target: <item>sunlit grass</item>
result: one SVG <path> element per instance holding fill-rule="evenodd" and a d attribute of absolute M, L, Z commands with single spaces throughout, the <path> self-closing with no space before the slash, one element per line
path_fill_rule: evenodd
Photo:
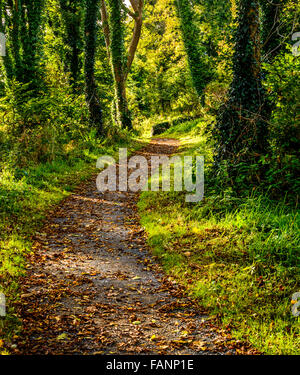
<path fill-rule="evenodd" d="M 88 149 L 80 149 L 82 156 L 78 158 L 79 150 L 75 150 L 75 154 L 68 155 L 64 158 L 58 158 L 51 162 L 44 163 L 21 170 L 4 167 L 1 172 L 0 177 L 0 291 L 5 294 L 7 305 L 7 316 L 0 319 L 0 339 L 8 340 L 20 330 L 20 322 L 14 310 L 14 303 L 19 297 L 19 277 L 26 275 L 26 255 L 33 250 L 30 238 L 42 225 L 47 213 L 51 210 L 64 198 L 71 194 L 75 187 L 92 176 L 97 173 L 96 164 L 97 158 L 106 153 L 118 157 L 118 147 L 128 147 L 129 154 L 136 149 L 141 148 L 142 144 L 130 140 L 130 143 L 121 141 L 113 146 L 109 144 L 100 145 L 96 144 Z M 0 347 L 0 354 L 5 354 L 7 349 Z"/>
<path fill-rule="evenodd" d="M 184 192 L 143 192 L 138 206 L 142 224 L 146 229 L 153 252 L 161 261 L 166 272 L 180 283 L 192 297 L 198 299 L 201 303 L 219 323 L 231 327 L 234 337 L 248 341 L 265 354 L 300 354 L 299 319 L 291 315 L 291 297 L 294 292 L 300 291 L 299 275 L 300 253 L 300 244 L 299 231 L 300 223 L 298 211 L 286 205 L 284 201 L 276 202 L 258 193 L 245 197 L 237 197 L 226 192 L 217 194 L 209 186 L 213 183 L 206 180 L 205 200 L 196 204 L 186 204 Z M 190 154 L 201 153 L 210 161 L 211 152 L 205 149 L 205 139 L 199 135 L 183 134 L 181 152 Z M 175 134 L 171 128 L 167 134 Z"/>
<path fill-rule="evenodd" d="M 23 171 L 23 177 L 16 177 L 14 172 L 7 169 L 2 171 L 0 178 L 0 230 L 1 234 L 0 239 L 0 292 L 4 293 L 6 297 L 7 307 L 7 317 L 0 319 L 0 334 L 1 338 L 9 339 L 19 331 L 20 323 L 13 307 L 14 303 L 18 298 L 19 288 L 18 280 L 20 276 L 24 276 L 26 269 L 26 256 L 31 250 L 31 246 L 30 237 L 42 224 L 46 214 L 52 207 L 69 194 L 74 186 L 91 175 L 94 170 L 90 162 L 78 162 L 71 167 L 67 160 L 60 160 Z"/>

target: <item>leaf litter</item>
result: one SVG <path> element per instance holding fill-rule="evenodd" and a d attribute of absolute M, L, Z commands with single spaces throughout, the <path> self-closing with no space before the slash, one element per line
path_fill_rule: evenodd
<path fill-rule="evenodd" d="M 22 322 L 22 332 L 13 339 L 12 348 L 13 354 L 201 354 L 256 354 L 246 343 L 233 340 L 229 333 L 216 327 L 213 321 L 197 302 L 190 299 L 185 293 L 184 289 L 165 275 L 148 248 L 146 235 L 140 225 L 136 206 L 139 194 L 129 192 L 114 192 L 98 193 L 94 177 L 80 186 L 73 195 L 65 199 L 47 219 L 43 227 L 34 239 L 34 252 L 28 258 L 27 274 L 22 280 L 22 291 L 20 300 L 17 305 L 17 312 Z M 173 154 L 178 146 L 178 141 L 169 139 L 155 139 L 138 153 L 149 158 L 153 155 Z"/>

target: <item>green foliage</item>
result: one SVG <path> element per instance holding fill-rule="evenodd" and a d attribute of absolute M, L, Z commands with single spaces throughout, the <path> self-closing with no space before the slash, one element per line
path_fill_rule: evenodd
<path fill-rule="evenodd" d="M 58 91 L 36 98 L 28 97 L 27 85 L 20 85 L 16 81 L 12 87 L 13 92 L 8 91 L 8 96 L 0 101 L 1 111 L 0 121 L 1 125 L 0 132 L 0 159 L 3 164 L 11 163 L 15 166 L 21 166 L 54 160 L 57 157 L 64 154 L 65 150 L 72 144 L 74 149 L 76 144 L 80 144 L 84 135 L 90 129 L 87 125 L 87 114 L 83 96 L 75 98 L 64 90 Z"/>
<path fill-rule="evenodd" d="M 275 107 L 271 121 L 270 128 L 270 136 L 272 144 L 276 147 L 276 153 L 282 156 L 285 154 L 297 154 L 300 147 L 299 118 L 300 76 L 299 72 L 300 64 L 299 58 L 293 56 L 290 52 L 290 46 L 287 51 L 280 55 L 270 64 L 265 64 L 264 67 L 267 74 L 265 82 L 265 86 L 269 93 L 269 97 Z"/>
<path fill-rule="evenodd" d="M 165 121 L 166 117 L 176 117 L 184 115 L 188 116 L 198 111 L 199 107 L 199 100 L 193 86 L 183 42 L 181 37 L 179 20 L 176 14 L 176 9 L 174 1 L 166 0 L 158 0 L 154 2 L 146 2 L 143 16 L 144 20 L 141 38 L 137 54 L 133 63 L 132 69 L 128 79 L 128 98 L 131 109 L 135 118 L 135 126 L 140 127 L 140 118 L 145 118 L 150 121 L 156 122 Z M 157 119 L 160 115 L 162 119 Z"/>
<path fill-rule="evenodd" d="M 300 193 L 299 179 L 298 178 L 300 167 L 299 157 L 300 141 L 299 101 L 300 95 L 300 76 L 299 72 L 300 64 L 299 58 L 293 56 L 290 52 L 290 46 L 288 46 L 288 52 L 284 51 L 276 57 L 272 64 L 264 64 L 264 68 L 267 75 L 264 84 L 269 95 L 269 100 L 273 108 L 272 116 L 270 117 L 269 128 L 269 141 L 271 146 L 269 158 L 264 161 L 268 164 L 267 180 L 270 189 L 273 189 L 278 196 L 283 192 L 296 200 Z"/>

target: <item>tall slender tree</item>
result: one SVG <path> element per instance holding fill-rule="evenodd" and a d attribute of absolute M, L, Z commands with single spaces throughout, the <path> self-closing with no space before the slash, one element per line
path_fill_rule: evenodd
<path fill-rule="evenodd" d="M 1 20 L 3 30 L 6 34 L 7 38 L 7 56 L 4 60 L 4 67 L 5 65 L 7 79 L 14 79 L 22 83 L 29 84 L 30 90 L 34 96 L 40 90 L 42 78 L 41 75 L 41 57 L 40 48 L 42 37 L 42 17 L 44 6 L 44 0 L 8 0 L 2 7 L 3 16 Z"/>
<path fill-rule="evenodd" d="M 216 151 L 217 161 L 224 160 L 228 161 L 233 165 L 241 161 L 249 161 L 253 158 L 266 152 L 267 146 L 267 127 L 264 115 L 265 107 L 264 92 L 261 81 L 261 54 L 259 4 L 257 0 L 240 0 L 238 22 L 235 38 L 235 50 L 233 58 L 233 79 L 230 87 L 228 103 L 221 107 L 214 131 L 214 137 L 216 141 Z"/>
<path fill-rule="evenodd" d="M 142 17 L 144 2 L 143 0 L 130 0 L 132 10 L 127 7 L 122 0 L 101 0 L 101 8 L 102 24 L 108 53 L 111 63 L 115 87 L 115 97 L 113 109 L 113 116 L 117 124 L 122 127 L 132 129 L 132 122 L 128 105 L 126 93 L 126 83 L 134 58 L 141 34 L 142 26 Z M 134 27 L 132 39 L 127 53 L 125 48 L 124 33 L 124 22 L 127 15 L 131 16 L 134 21 Z"/>
<path fill-rule="evenodd" d="M 281 34 L 281 29 L 282 27 L 280 17 L 284 6 L 287 2 L 287 0 L 261 0 L 260 4 L 262 12 L 262 49 L 264 56 L 264 61 L 272 61 L 275 56 L 279 53 L 283 45 L 283 37 Z"/>
<path fill-rule="evenodd" d="M 175 0 L 180 21 L 181 29 L 182 36 L 189 63 L 189 67 L 194 87 L 197 93 L 200 98 L 203 96 L 204 90 L 208 82 L 211 80 L 212 76 L 211 69 L 209 69 L 208 64 L 205 58 L 206 53 L 205 48 L 200 45 L 199 32 L 195 23 L 194 19 L 194 15 L 191 2 L 190 0 Z"/>
<path fill-rule="evenodd" d="M 86 94 L 86 100 L 89 112 L 91 126 L 97 130 L 97 135 L 100 136 L 103 134 L 103 128 L 102 109 L 97 91 L 97 87 L 95 79 L 95 60 L 96 50 L 97 28 L 97 18 L 99 10 L 99 0 L 85 0 L 85 19 L 84 24 L 85 42 L 85 46 L 84 50 L 85 54 L 84 61 L 85 88 Z"/>
<path fill-rule="evenodd" d="M 65 54 L 64 59 L 65 70 L 70 73 L 70 83 L 75 91 L 78 87 L 78 80 L 80 75 L 80 71 L 82 66 L 82 62 L 80 56 L 83 49 L 82 26 L 83 9 L 83 5 L 81 0 L 59 0 L 63 24 L 63 40 L 66 47 L 67 45 L 67 50 Z"/>
<path fill-rule="evenodd" d="M 42 36 L 42 18 L 45 0 L 23 0 L 23 5 L 21 1 L 21 17 L 20 34 L 22 49 L 23 81 L 35 84 L 38 90 L 39 85 L 37 73 L 39 72 L 41 59 L 41 55 L 39 47 L 40 45 L 40 40 Z M 15 4 L 19 4 L 17 0 Z"/>
<path fill-rule="evenodd" d="M 6 78 L 6 82 L 10 81 L 13 78 L 14 74 L 14 68 L 12 59 L 11 52 L 9 49 L 7 43 L 6 46 L 6 52 L 5 56 L 3 56 L 4 71 Z M 6 43 L 7 41 L 6 31 L 8 26 L 7 23 L 7 19 L 8 17 L 6 8 L 7 6 L 4 1 L 0 0 L 0 32 L 4 34 L 6 38 Z"/>

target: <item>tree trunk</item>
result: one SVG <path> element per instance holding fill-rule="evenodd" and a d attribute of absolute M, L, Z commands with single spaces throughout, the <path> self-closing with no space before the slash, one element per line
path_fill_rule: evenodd
<path fill-rule="evenodd" d="M 20 1 L 20 0 L 15 3 L 21 3 L 21 19 L 20 36 L 23 52 L 22 54 L 23 58 L 22 64 L 23 68 L 23 82 L 31 82 L 31 87 L 34 91 L 38 91 L 42 83 L 42 78 L 40 72 L 40 62 L 39 39 L 42 21 L 42 17 L 45 1 L 43 0 L 26 0 Z"/>
<path fill-rule="evenodd" d="M 43 19 L 42 16 L 44 5 L 44 0 L 9 0 L 2 4 L 1 29 L 6 35 L 6 56 L 4 59 L 4 65 L 6 72 L 6 83 L 8 87 L 13 79 L 22 84 L 28 84 L 26 91 L 29 96 L 38 96 L 45 87 L 43 84 L 43 80 L 41 72 L 41 66 L 42 24 Z"/>
<path fill-rule="evenodd" d="M 131 116 L 128 108 L 128 104 L 126 94 L 126 82 L 124 72 L 120 65 L 120 64 L 115 63 L 114 66 L 115 89 L 116 114 L 116 120 L 120 127 L 130 129 L 132 129 L 132 125 Z"/>
<path fill-rule="evenodd" d="M 110 49 L 110 55 L 115 86 L 115 94 L 116 118 L 116 122 L 120 127 L 125 128 L 132 129 L 132 123 L 128 107 L 126 92 L 126 67 L 124 59 L 125 54 L 124 39 L 124 30 L 122 10 L 122 0 L 108 0 L 109 10 Z"/>
<path fill-rule="evenodd" d="M 86 100 L 89 112 L 91 126 L 97 130 L 97 135 L 100 136 L 103 134 L 103 130 L 102 111 L 96 85 L 95 78 L 95 64 L 96 42 L 96 38 L 97 34 L 96 29 L 97 17 L 99 9 L 99 1 L 91 0 L 86 0 L 85 19 L 85 57 L 84 66 L 85 82 Z"/>
<path fill-rule="evenodd" d="M 194 17 L 192 7 L 190 0 L 176 0 L 175 2 L 177 6 L 178 15 L 180 20 L 180 25 L 182 37 L 188 59 L 189 68 L 191 75 L 194 87 L 197 94 L 200 99 L 204 94 L 204 90 L 206 86 L 212 78 L 211 70 L 205 60 L 205 49 L 201 47 L 199 37 L 199 33 L 195 24 L 193 20 Z"/>
<path fill-rule="evenodd" d="M 132 123 L 126 95 L 126 83 L 129 71 L 133 62 L 137 47 L 140 39 L 142 27 L 142 16 L 144 0 L 130 0 L 133 11 L 126 7 L 122 0 L 107 0 L 108 9 L 107 9 L 105 0 L 101 0 L 101 10 L 102 24 L 107 50 L 111 63 L 115 87 L 115 96 L 112 113 L 115 121 L 122 128 L 132 129 Z M 133 18 L 135 23 L 132 38 L 127 56 L 124 43 L 124 18 L 128 14 Z"/>
<path fill-rule="evenodd" d="M 70 83 L 75 92 L 78 87 L 78 81 L 82 64 L 80 57 L 83 45 L 81 34 L 81 15 L 82 5 L 80 0 L 74 0 L 71 2 L 67 0 L 60 0 L 60 5 L 64 29 L 64 42 L 69 48 L 64 59 L 65 70 L 70 73 Z"/>
<path fill-rule="evenodd" d="M 259 5 L 257 0 L 240 0 L 238 24 L 235 37 L 235 50 L 233 58 L 233 80 L 231 84 L 228 101 L 220 110 L 216 126 L 214 132 L 214 138 L 216 139 L 217 155 L 217 160 L 226 160 L 234 164 L 242 161 L 246 162 L 265 153 L 267 149 L 267 123 L 265 120 L 265 107 L 266 109 L 265 97 L 261 82 L 260 31 Z"/>

